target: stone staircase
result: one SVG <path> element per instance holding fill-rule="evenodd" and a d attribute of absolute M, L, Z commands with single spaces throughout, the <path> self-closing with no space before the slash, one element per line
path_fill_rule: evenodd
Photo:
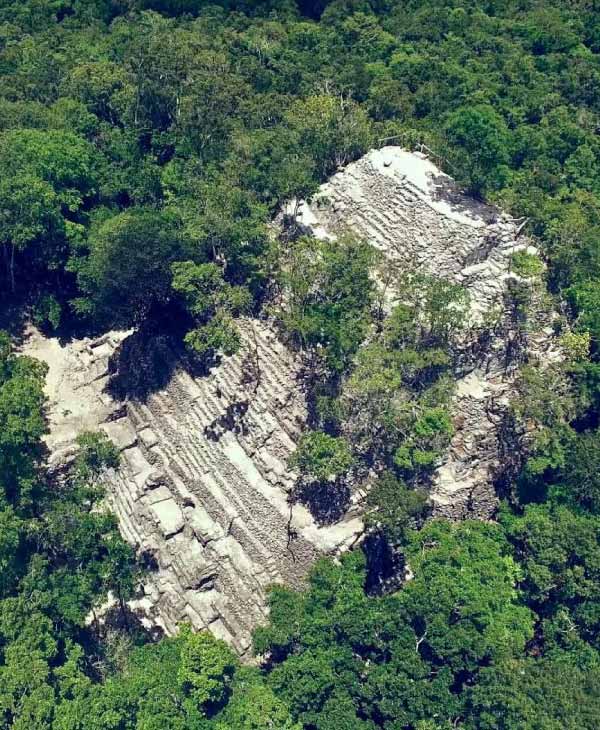
<path fill-rule="evenodd" d="M 155 555 L 161 576 L 154 610 L 168 634 L 175 630 L 176 622 L 188 617 L 196 628 L 216 628 L 242 655 L 249 649 L 251 630 L 265 618 L 265 586 L 277 582 L 300 587 L 318 554 L 341 546 L 314 540 L 314 533 L 326 535 L 327 528 L 318 528 L 302 506 L 292 508 L 292 525 L 286 491 L 295 483 L 285 464 L 306 417 L 302 393 L 293 391 L 295 361 L 264 324 L 246 322 L 243 327 L 245 349 L 257 347 L 260 364 L 259 382 L 251 387 L 243 385 L 243 354 L 223 361 L 208 378 L 196 379 L 179 370 L 164 390 L 150 395 L 145 403 L 129 402 L 125 419 L 138 436 L 133 444 L 128 437 L 122 444 L 123 467 L 110 478 L 110 503 L 119 516 L 125 535 L 141 549 Z M 102 426 L 111 438 L 122 431 L 119 421 Z M 358 520 L 349 525 L 348 537 L 353 537 L 361 527 Z M 239 403 L 245 407 L 228 419 L 228 409 Z M 307 537 L 305 522 L 312 527 Z M 290 539 L 290 526 L 296 535 Z"/>
<path fill-rule="evenodd" d="M 289 504 L 287 496 L 296 479 L 286 466 L 306 418 L 305 398 L 297 380 L 297 361 L 278 340 L 270 324 L 255 319 L 240 322 L 243 348 L 237 356 L 225 359 L 206 377 L 198 378 L 178 369 L 164 389 L 151 394 L 146 401 L 115 402 L 105 393 L 109 356 L 128 333 L 111 333 L 97 340 L 84 340 L 64 346 L 34 334 L 25 350 L 48 361 L 51 433 L 48 440 L 53 463 L 60 464 L 72 454 L 74 439 L 81 430 L 101 428 L 121 450 L 120 469 L 106 474 L 107 502 L 118 518 L 123 537 L 154 562 L 156 569 L 150 573 L 143 594 L 130 604 L 145 625 L 173 634 L 181 621 L 189 621 L 198 630 L 207 628 L 230 643 L 242 657 L 249 652 L 252 630 L 266 619 L 266 588 L 276 582 L 300 588 L 317 556 L 346 549 L 363 529 L 360 518 L 350 515 L 339 526 L 318 527 L 305 507 Z"/>

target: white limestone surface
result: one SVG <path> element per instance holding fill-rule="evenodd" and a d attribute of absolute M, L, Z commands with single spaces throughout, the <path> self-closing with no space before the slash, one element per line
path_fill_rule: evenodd
<path fill-rule="evenodd" d="M 145 624 L 174 634 L 180 621 L 190 621 L 196 629 L 207 628 L 230 643 L 242 656 L 249 651 L 252 630 L 266 618 L 266 587 L 273 582 L 300 587 L 317 556 L 347 549 L 363 529 L 359 514 L 350 514 L 336 526 L 317 526 L 307 509 L 300 505 L 290 506 L 287 496 L 295 480 L 286 463 L 305 422 L 305 400 L 296 375 L 296 360 L 277 339 L 267 323 L 249 320 L 242 323 L 244 346 L 238 356 L 227 358 L 204 379 L 178 369 L 164 389 L 150 395 L 146 401 L 115 402 L 105 391 L 109 356 L 128 333 L 109 333 L 97 340 L 82 340 L 63 344 L 31 331 L 22 351 L 45 361 L 49 367 L 46 386 L 50 432 L 47 438 L 52 465 L 59 467 L 73 455 L 76 436 L 83 430 L 103 430 L 121 450 L 121 467 L 106 475 L 107 501 L 118 517 L 122 534 L 132 545 L 155 560 L 156 570 L 150 573 L 143 594 L 130 604 Z M 258 379 L 249 383 L 246 358 L 250 350 L 259 367 Z M 230 419 L 231 406 L 244 405 L 245 411 Z"/>
<path fill-rule="evenodd" d="M 435 474 L 431 496 L 436 514 L 456 518 L 471 516 L 490 517 L 496 506 L 495 483 L 503 468 L 502 458 L 501 427 L 520 362 L 515 355 L 517 334 L 510 319 L 506 301 L 507 281 L 519 279 L 511 270 L 512 254 L 524 250 L 534 254 L 538 252 L 520 232 L 517 222 L 497 209 L 465 196 L 452 180 L 423 155 L 393 145 L 370 152 L 330 178 L 310 201 L 293 201 L 286 212 L 291 215 L 297 210 L 297 224 L 316 237 L 329 240 L 349 229 L 360 235 L 382 253 L 384 260 L 407 272 L 420 272 L 445 278 L 464 287 L 470 298 L 469 328 L 465 340 L 457 345 L 462 350 L 453 407 L 455 432 L 447 457 Z M 542 364 L 561 356 L 547 326 L 549 314 L 543 311 L 532 311 L 532 321 L 537 330 L 524 333 L 525 345 L 518 357 L 538 359 Z M 478 346 L 473 337 L 492 317 L 497 323 L 486 344 Z M 386 291 L 386 302 L 393 301 L 394 293 L 392 285 Z"/>

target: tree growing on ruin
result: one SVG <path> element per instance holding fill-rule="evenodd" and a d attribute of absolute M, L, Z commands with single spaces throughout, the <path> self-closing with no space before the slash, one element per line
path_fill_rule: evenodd
<path fill-rule="evenodd" d="M 251 303 L 251 295 L 245 287 L 231 285 L 224 280 L 222 272 L 218 265 L 214 263 L 195 264 L 192 260 L 173 263 L 171 268 L 173 273 L 172 288 L 182 299 L 193 323 L 193 327 L 184 337 L 185 344 L 201 356 L 214 352 L 221 352 L 226 355 L 232 355 L 239 350 L 241 343 L 240 336 L 234 324 L 234 318 L 248 311 Z"/>
<path fill-rule="evenodd" d="M 320 431 L 310 431 L 302 436 L 296 450 L 290 458 L 290 467 L 300 470 L 301 478 L 309 482 L 334 482 L 346 474 L 353 464 L 354 460 L 348 443 L 341 437 L 335 437 Z"/>

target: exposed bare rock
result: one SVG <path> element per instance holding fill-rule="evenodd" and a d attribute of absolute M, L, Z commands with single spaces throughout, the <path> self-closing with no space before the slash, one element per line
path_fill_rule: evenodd
<path fill-rule="evenodd" d="M 49 423 L 49 433 L 46 440 L 51 453 L 51 464 L 58 464 L 68 458 L 75 448 L 75 439 L 79 433 L 88 430 L 97 430 L 99 424 L 111 417 L 117 406 L 103 390 L 108 382 L 108 358 L 129 332 L 110 332 L 97 339 L 70 343 L 63 347 L 57 338 L 44 338 L 37 330 L 31 329 L 22 352 L 46 363 L 48 367 L 45 389 L 48 400 L 47 416 Z"/>
<path fill-rule="evenodd" d="M 525 238 L 520 237 L 519 225 L 507 215 L 461 194 L 453 182 L 423 155 L 409 152 L 398 147 L 386 147 L 371 152 L 331 178 L 308 205 L 305 201 L 298 206 L 297 220 L 306 230 L 323 239 L 333 238 L 343 229 L 355 230 L 382 252 L 386 260 L 397 263 L 401 269 L 432 274 L 463 285 L 469 293 L 471 303 L 469 337 L 458 345 L 460 351 L 457 388 L 453 406 L 455 431 L 447 458 L 435 475 L 432 496 L 435 513 L 452 518 L 477 517 L 487 518 L 493 513 L 497 501 L 494 484 L 502 471 L 501 427 L 518 367 L 524 359 L 537 357 L 546 363 L 561 356 L 547 328 L 551 317 L 542 302 L 534 301 L 531 314 L 533 332 L 516 332 L 507 305 L 507 282 L 520 279 L 511 270 L 511 256 L 518 251 L 537 252 Z M 495 318 L 495 327 L 488 331 L 484 342 L 477 342 L 475 337 L 486 329 L 491 318 Z"/>
<path fill-rule="evenodd" d="M 195 378 L 178 369 L 165 389 L 151 394 L 145 402 L 128 401 L 125 408 L 104 392 L 108 358 L 128 333 L 110 333 L 99 340 L 74 341 L 65 346 L 32 332 L 24 351 L 49 363 L 48 382 L 51 463 L 59 465 L 72 454 L 75 438 L 82 430 L 102 428 L 121 450 L 121 469 L 107 475 L 107 500 L 118 517 L 122 533 L 128 541 L 154 560 L 159 568 L 149 576 L 145 597 L 132 604 L 148 625 L 161 627 L 168 635 L 176 631 L 178 621 L 190 621 L 196 629 L 206 628 L 231 643 L 241 655 L 249 650 L 251 630 L 265 619 L 266 587 L 276 581 L 300 587 L 317 555 L 342 550 L 354 541 L 363 528 L 359 516 L 350 514 L 340 524 L 320 528 L 301 504 L 291 508 L 286 497 L 295 480 L 285 465 L 305 421 L 305 400 L 296 378 L 296 362 L 267 325 L 258 321 L 242 323 L 244 348 L 238 356 L 226 359 L 205 378 Z M 259 366 L 258 379 L 247 374 L 248 352 Z"/>

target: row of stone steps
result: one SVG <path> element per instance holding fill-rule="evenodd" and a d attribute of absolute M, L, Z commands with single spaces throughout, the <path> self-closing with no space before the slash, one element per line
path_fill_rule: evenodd
<path fill-rule="evenodd" d="M 294 576 L 293 584 L 302 579 L 315 555 L 315 549 L 299 537 L 294 543 L 294 555 L 288 551 L 287 513 L 279 512 L 263 494 L 274 486 L 268 482 L 258 491 L 256 479 L 262 480 L 260 472 L 268 464 L 271 479 L 278 480 L 275 471 L 286 471 L 285 461 L 271 453 L 267 460 L 268 444 L 280 427 L 280 413 L 272 404 L 289 400 L 289 379 L 279 373 L 283 363 L 289 368 L 294 361 L 273 338 L 259 331 L 251 339 L 256 341 L 264 365 L 259 386 L 250 399 L 246 417 L 252 425 L 249 434 L 239 433 L 234 440 L 227 427 L 216 442 L 207 438 L 205 430 L 225 414 L 229 402 L 240 393 L 241 364 L 234 357 L 217 369 L 218 376 L 198 380 L 178 371 L 164 391 L 152 394 L 145 403 L 129 403 L 129 419 L 140 432 L 151 428 L 156 443 L 145 446 L 143 433 L 138 445 L 145 458 L 165 473 L 171 496 L 185 512 L 194 513 L 191 504 L 199 504 L 226 536 L 207 543 L 203 560 L 220 566 L 213 589 L 221 630 L 228 631 L 240 651 L 247 649 L 251 630 L 265 615 L 265 587 L 270 583 L 283 581 L 288 568 Z M 165 624 L 171 632 L 175 615 L 186 616 L 197 626 L 209 617 L 205 609 L 203 617 L 191 597 L 197 594 L 180 586 L 190 580 L 190 568 L 174 555 L 162 562 L 162 583 L 169 586 L 170 600 L 161 595 L 156 608 L 161 616 L 167 612 L 171 618 Z M 128 539 L 141 539 L 129 527 L 132 513 L 136 511 L 139 520 L 140 507 L 126 495 L 133 487 L 124 483 L 118 487 L 114 484 L 113 497 Z M 252 483 L 228 455 L 225 447 L 235 443 L 247 457 L 251 454 L 258 469 Z M 276 438 L 277 449 L 293 449 L 293 442 Z M 176 544 L 180 535 L 165 544 Z M 161 539 L 156 529 L 152 540 Z M 164 546 L 158 552 L 166 555 Z M 294 431 L 289 425 L 285 432 Z"/>

